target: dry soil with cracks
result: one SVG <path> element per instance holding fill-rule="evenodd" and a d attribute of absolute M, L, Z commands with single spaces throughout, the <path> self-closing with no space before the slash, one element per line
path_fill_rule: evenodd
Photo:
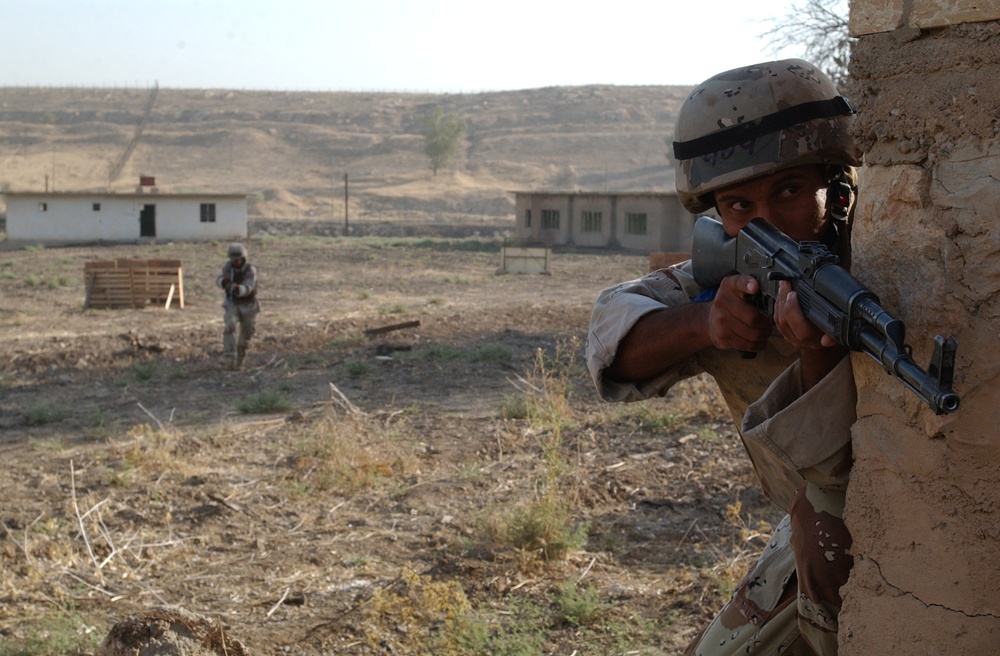
<path fill-rule="evenodd" d="M 178 607 L 212 620 L 254 654 L 429 653 L 442 632 L 418 586 L 451 585 L 493 634 L 494 653 L 592 654 L 676 654 L 720 605 L 775 515 L 757 489 L 745 457 L 710 384 L 698 378 L 662 399 L 622 407 L 600 403 L 584 370 L 583 346 L 591 305 L 602 287 L 644 273 L 648 259 L 639 255 L 556 252 L 547 275 L 499 274 L 499 248 L 475 251 L 437 241 L 275 237 L 249 240 L 250 258 L 260 269 L 262 314 L 243 373 L 221 367 L 221 296 L 214 283 L 226 244 L 158 244 L 9 250 L 0 254 L 0 642 L 23 645 L 54 615 L 70 616 L 98 637 L 136 611 Z M 119 258 L 181 258 L 185 285 L 185 309 L 84 310 L 83 262 Z M 544 559 L 544 545 L 522 550 L 490 533 L 503 514 L 548 494 L 566 502 L 573 524 L 586 527 L 587 541 L 560 558 Z M 569 581 L 594 596 L 592 612 L 571 622 L 556 593 Z M 515 410 L 546 392 L 566 400 L 547 417 Z M 247 400 L 264 398 L 282 402 L 265 412 Z M 370 335 L 364 331 L 406 323 L 411 327 Z"/>

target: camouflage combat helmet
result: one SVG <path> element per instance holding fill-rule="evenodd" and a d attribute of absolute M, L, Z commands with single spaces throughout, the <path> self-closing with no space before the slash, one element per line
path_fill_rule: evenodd
<path fill-rule="evenodd" d="M 673 148 L 678 164 L 676 183 L 679 199 L 690 212 L 697 214 L 712 208 L 712 191 L 786 168 L 808 164 L 860 165 L 860 153 L 847 130 L 855 110 L 849 101 L 839 94 L 833 82 L 815 66 L 802 60 L 791 59 L 753 65 L 720 73 L 697 86 L 681 107 L 675 130 Z"/>
<path fill-rule="evenodd" d="M 240 258 L 247 259 L 247 250 L 242 243 L 232 243 L 228 245 L 227 255 L 230 259 L 235 258 Z"/>

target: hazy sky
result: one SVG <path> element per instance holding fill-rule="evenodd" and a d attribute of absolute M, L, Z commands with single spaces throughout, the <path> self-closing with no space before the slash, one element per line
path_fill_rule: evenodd
<path fill-rule="evenodd" d="M 802 52 L 770 50 L 762 34 L 797 4 L 794 0 L 613 0 L 606 2 L 555 0 L 0 0 L 0 25 L 4 34 L 0 68 L 0 86 L 150 86 L 157 81 L 161 87 L 304 90 L 468 92 L 593 84 L 642 85 L 693 84 L 722 70 L 779 57 L 802 56 Z"/>

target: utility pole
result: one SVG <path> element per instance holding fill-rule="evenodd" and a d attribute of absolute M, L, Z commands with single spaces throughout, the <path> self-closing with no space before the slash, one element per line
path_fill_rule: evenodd
<path fill-rule="evenodd" d="M 349 237 L 349 206 L 348 202 L 349 198 L 348 187 L 348 173 L 344 172 L 344 201 L 345 205 L 344 220 L 344 235 Z"/>

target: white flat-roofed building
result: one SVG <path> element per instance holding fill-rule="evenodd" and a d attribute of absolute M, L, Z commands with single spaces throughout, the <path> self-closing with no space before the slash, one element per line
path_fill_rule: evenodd
<path fill-rule="evenodd" d="M 3 194 L 6 204 L 6 233 L 8 241 L 43 242 L 131 242 L 147 240 L 175 240 L 186 241 L 245 238 L 247 234 L 247 198 L 245 194 L 197 193 L 159 193 L 153 188 L 139 187 L 135 193 L 96 192 L 7 192 Z"/>

